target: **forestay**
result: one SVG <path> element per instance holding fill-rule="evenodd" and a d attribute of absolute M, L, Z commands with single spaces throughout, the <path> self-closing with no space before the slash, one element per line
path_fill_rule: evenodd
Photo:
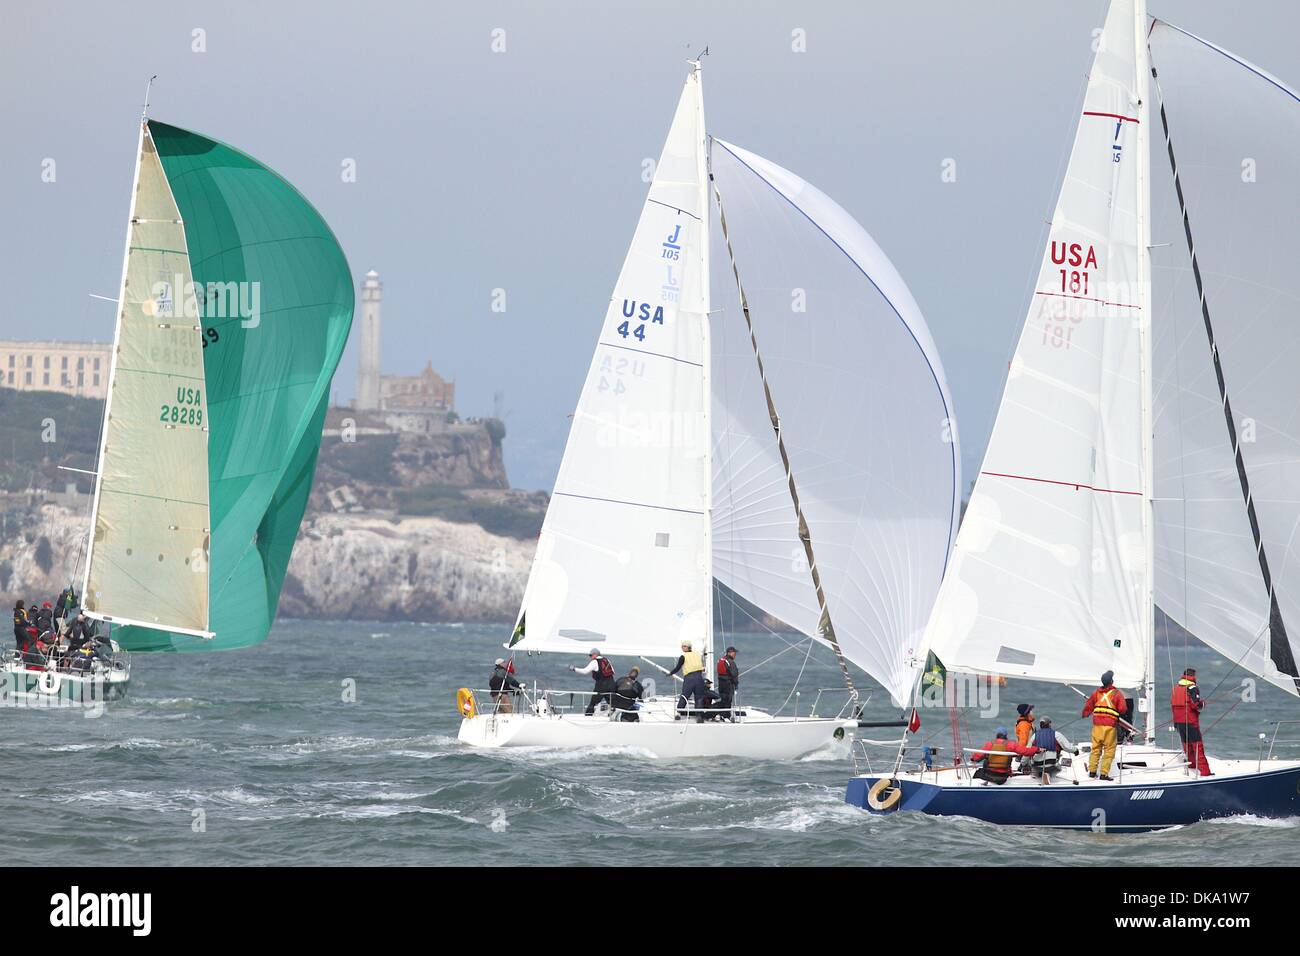
<path fill-rule="evenodd" d="M 699 70 L 688 77 L 629 251 L 616 284 L 577 406 L 525 593 L 515 645 L 519 650 L 585 653 L 593 646 L 608 654 L 674 656 L 684 638 L 703 651 L 712 633 L 708 459 L 707 348 L 708 277 L 703 265 L 707 247 L 704 129 Z"/>
<path fill-rule="evenodd" d="M 1117 0 L 1111 6 L 1091 72 L 1066 176 L 1059 196 L 1028 315 L 1012 363 L 990 443 L 956 543 L 955 555 L 928 628 L 932 648 L 950 669 L 1060 681 L 1092 681 L 1109 668 L 1122 686 L 1136 686 L 1145 676 L 1150 613 L 1141 434 L 1141 332 L 1147 291 L 1143 285 L 1140 123 L 1146 123 L 1145 72 L 1136 61 L 1140 29 L 1132 0 Z"/>
<path fill-rule="evenodd" d="M 897 704 L 905 701 L 923 658 L 922 634 L 955 534 L 960 492 L 959 453 L 946 380 L 927 327 L 907 287 L 880 248 L 840 206 L 795 175 L 741 148 L 713 140 L 712 171 L 754 330 L 834 630 L 845 656 L 882 683 Z M 712 370 L 715 575 L 734 591 L 803 633 L 818 637 L 820 612 L 798 528 L 789 482 L 778 450 L 751 340 L 725 252 L 714 251 L 713 263 Z"/>
<path fill-rule="evenodd" d="M 1296 502 L 1300 499 L 1300 396 L 1295 383 L 1300 361 L 1300 272 L 1295 266 L 1300 198 L 1295 159 L 1300 155 L 1300 97 L 1282 82 L 1236 56 L 1160 21 L 1149 39 L 1204 291 L 1204 310 L 1196 285 L 1168 157 L 1157 154 L 1155 202 L 1155 276 L 1157 600 L 1167 613 L 1221 654 L 1295 694 L 1296 635 L 1300 630 L 1300 540 L 1297 536 Z M 1152 147 L 1164 153 L 1162 136 L 1155 133 Z M 1216 372 L 1212 340 L 1221 366 L 1222 382 Z"/>
<path fill-rule="evenodd" d="M 108 374 L 108 394 L 82 603 L 92 617 L 147 624 L 204 637 L 209 629 L 209 558 L 208 414 L 199 319 L 184 228 L 147 125 L 142 127 L 113 353 Z"/>

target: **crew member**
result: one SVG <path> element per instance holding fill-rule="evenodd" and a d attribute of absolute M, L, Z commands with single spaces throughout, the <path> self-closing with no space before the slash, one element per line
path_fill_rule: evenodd
<path fill-rule="evenodd" d="M 733 708 L 739 681 L 739 670 L 736 660 L 737 650 L 733 645 L 726 648 L 724 656 L 717 661 L 717 684 L 719 696 L 719 707 L 728 711 L 724 719 L 733 720 L 734 716 Z"/>
<path fill-rule="evenodd" d="M 1016 740 L 1022 745 L 1029 745 L 1030 739 L 1035 733 L 1033 709 L 1033 705 L 1021 703 L 1017 707 L 1018 716 L 1015 727 Z"/>
<path fill-rule="evenodd" d="M 683 682 L 679 698 L 677 719 L 681 718 L 686 707 L 687 700 L 690 699 L 694 708 L 699 709 L 703 708 L 705 684 L 703 656 L 693 650 L 692 641 L 686 640 L 681 643 L 681 655 L 673 668 L 667 673 L 670 678 L 681 671 Z"/>
<path fill-rule="evenodd" d="M 1031 764 L 1035 770 L 1042 769 L 1042 782 L 1046 784 L 1051 783 L 1047 772 L 1056 766 L 1061 752 L 1068 751 L 1076 755 L 1080 749 L 1071 743 L 1063 734 L 1053 728 L 1051 718 L 1045 717 L 1041 719 L 1039 728 L 1031 740 L 1032 745 L 1039 749 L 1039 753 L 1031 759 Z"/>
<path fill-rule="evenodd" d="M 1101 677 L 1101 685 L 1086 701 L 1082 711 L 1082 717 L 1092 716 L 1092 734 L 1089 761 L 1089 776 L 1107 781 L 1113 780 L 1109 775 L 1116 748 L 1117 724 L 1127 711 L 1128 706 L 1124 693 L 1113 686 L 1113 672 L 1108 670 Z"/>
<path fill-rule="evenodd" d="M 589 661 L 584 667 L 578 668 L 571 665 L 569 669 L 575 673 L 590 673 L 594 682 L 594 692 L 584 713 L 589 716 L 593 714 L 598 703 L 603 699 L 609 706 L 613 707 L 613 696 L 616 691 L 615 673 L 611 662 L 599 653 L 598 649 L 592 648 L 589 655 Z"/>
<path fill-rule="evenodd" d="M 1201 776 L 1212 775 L 1205 753 L 1199 721 L 1204 705 L 1196 680 L 1196 668 L 1188 667 L 1172 690 L 1171 701 L 1174 726 L 1179 734 L 1189 766 L 1195 767 Z"/>
<path fill-rule="evenodd" d="M 495 703 L 497 713 L 513 713 L 513 698 L 522 688 L 515 675 L 512 661 L 508 662 L 504 659 L 498 658 L 494 663 L 494 668 L 489 680 L 489 689 L 491 698 Z"/>
<path fill-rule="evenodd" d="M 639 722 L 639 716 L 636 711 L 644 694 L 644 688 L 639 679 L 639 667 L 633 666 L 628 673 L 617 681 L 616 685 L 615 706 L 620 712 L 620 720 L 626 722 Z"/>
<path fill-rule="evenodd" d="M 999 785 L 1004 784 L 1011 774 L 1013 756 L 1031 757 L 1038 752 L 1038 747 L 1021 745 L 1018 741 L 1009 740 L 1007 728 L 1001 725 L 996 731 L 994 739 L 984 743 L 980 750 L 972 754 L 972 761 L 977 763 L 983 761 L 984 765 L 975 771 L 974 777 Z"/>

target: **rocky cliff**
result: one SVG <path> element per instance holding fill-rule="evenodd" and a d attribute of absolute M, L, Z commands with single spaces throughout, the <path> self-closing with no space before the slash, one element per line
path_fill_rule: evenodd
<path fill-rule="evenodd" d="M 518 610 L 535 542 L 491 534 L 476 525 L 450 522 L 434 517 L 388 518 L 355 513 L 308 516 L 300 531 L 282 593 L 279 613 L 286 617 L 442 621 L 511 621 Z M 0 596 L 10 602 L 52 599 L 70 580 L 78 580 L 87 519 L 84 512 L 47 504 L 35 509 L 22 529 L 10 528 L 0 544 Z"/>

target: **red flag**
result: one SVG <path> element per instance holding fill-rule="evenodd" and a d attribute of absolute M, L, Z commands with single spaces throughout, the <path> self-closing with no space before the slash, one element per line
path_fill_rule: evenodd
<path fill-rule="evenodd" d="M 917 710 L 914 706 L 908 726 L 909 732 L 914 734 L 921 728 L 921 721 Z"/>

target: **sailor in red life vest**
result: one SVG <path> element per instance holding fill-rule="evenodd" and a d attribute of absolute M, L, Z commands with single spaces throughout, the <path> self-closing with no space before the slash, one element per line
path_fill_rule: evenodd
<path fill-rule="evenodd" d="M 1108 781 L 1112 780 L 1109 774 L 1116 749 L 1117 734 L 1116 727 L 1119 720 L 1127 711 L 1128 705 L 1124 693 L 1113 686 L 1113 672 L 1108 670 L 1101 677 L 1101 686 L 1087 700 L 1082 711 L 1082 717 L 1092 716 L 1092 744 L 1089 759 L 1089 776 Z"/>
<path fill-rule="evenodd" d="M 739 669 L 736 661 L 737 649 L 733 646 L 729 646 L 723 656 L 718 660 L 716 668 L 717 676 L 717 684 L 719 695 L 718 707 L 730 711 L 734 706 L 735 695 L 739 682 Z M 723 719 L 732 720 L 734 715 L 729 712 Z"/>
<path fill-rule="evenodd" d="M 1171 696 L 1171 702 L 1174 725 L 1180 736 L 1189 766 L 1195 767 L 1201 776 L 1212 775 L 1205 753 L 1199 723 L 1199 717 L 1205 703 L 1201 696 L 1197 685 L 1195 668 L 1187 667 L 1179 681 L 1174 687 Z"/>
<path fill-rule="evenodd" d="M 972 762 L 984 761 L 986 765 L 975 771 L 974 777 L 1001 785 L 1011 776 L 1013 754 L 1028 758 L 1037 753 L 1039 748 L 1032 746 L 1025 746 L 1016 741 L 1009 740 L 1007 727 L 998 727 L 994 739 L 983 744 L 980 750 L 972 754 Z"/>
<path fill-rule="evenodd" d="M 602 656 L 597 648 L 592 648 L 589 655 L 589 661 L 582 669 L 570 665 L 570 670 L 577 674 L 590 673 L 594 681 L 594 692 L 584 713 L 589 716 L 593 714 L 596 707 L 601 700 L 605 700 L 609 706 L 613 707 L 613 696 L 617 689 L 614 669 L 611 663 L 606 657 Z"/>

